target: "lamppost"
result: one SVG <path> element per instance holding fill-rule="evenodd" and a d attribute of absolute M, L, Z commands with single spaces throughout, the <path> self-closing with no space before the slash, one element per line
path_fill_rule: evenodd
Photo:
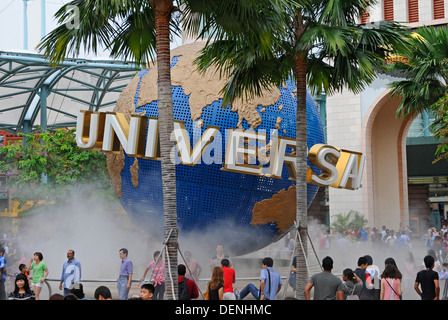
<path fill-rule="evenodd" d="M 28 1 L 31 1 L 29 0 L 22 0 L 24 1 L 23 14 L 24 23 L 23 26 L 24 30 L 23 45 L 24 50 L 28 50 L 28 22 L 27 13 Z"/>

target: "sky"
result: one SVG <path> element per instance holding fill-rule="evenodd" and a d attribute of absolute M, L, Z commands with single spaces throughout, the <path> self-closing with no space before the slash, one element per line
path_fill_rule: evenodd
<path fill-rule="evenodd" d="M 24 43 L 24 0 L 0 0 L 0 51 L 22 51 L 26 50 Z M 70 2 L 69 0 L 27 0 L 28 42 L 28 46 L 27 51 L 37 53 L 35 48 L 42 38 L 41 24 L 41 12 L 42 2 L 45 2 L 45 30 L 47 34 L 58 25 L 54 17 L 57 10 L 63 5 Z M 81 58 L 109 58 L 108 52 L 104 51 L 95 57 L 91 54 L 84 54 Z M 176 46 L 180 44 L 180 39 L 173 45 Z"/>
<path fill-rule="evenodd" d="M 24 0 L 0 0 L 0 50 L 5 51 L 20 51 L 25 50 L 24 45 Z M 28 50 L 36 53 L 35 48 L 41 38 L 41 0 L 32 0 L 27 1 L 28 31 Z M 46 18 L 45 29 L 48 32 L 57 26 L 56 22 L 54 18 L 54 13 L 64 4 L 68 2 L 67 0 L 45 0 L 45 7 Z"/>

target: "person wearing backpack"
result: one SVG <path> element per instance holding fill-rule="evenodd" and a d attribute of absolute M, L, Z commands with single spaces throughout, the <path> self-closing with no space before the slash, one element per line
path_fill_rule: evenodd
<path fill-rule="evenodd" d="M 366 270 L 368 265 L 368 261 L 366 257 L 363 256 L 358 259 L 358 265 L 354 272 L 362 281 L 363 283 L 363 287 L 361 291 L 360 298 L 360 300 L 373 300 L 375 291 L 371 289 L 375 287 L 373 287 L 372 279 L 370 275 Z"/>
<path fill-rule="evenodd" d="M 359 300 L 359 296 L 360 296 L 363 285 L 362 280 L 354 274 L 353 270 L 349 268 L 343 269 L 342 278 L 344 286 L 343 290 L 344 296 L 344 300 Z"/>
<path fill-rule="evenodd" d="M 190 300 L 198 298 L 199 294 L 197 286 L 194 280 L 186 278 L 185 276 L 186 272 L 186 266 L 182 264 L 178 264 L 178 300 Z"/>

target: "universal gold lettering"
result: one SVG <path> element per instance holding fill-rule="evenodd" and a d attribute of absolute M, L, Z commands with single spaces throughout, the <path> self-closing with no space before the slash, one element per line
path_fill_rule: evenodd
<path fill-rule="evenodd" d="M 318 177 L 315 173 L 311 173 L 310 182 L 317 185 L 322 186 L 328 186 L 334 183 L 338 177 L 338 171 L 335 166 L 340 156 L 340 152 L 338 149 L 331 146 L 320 144 L 315 144 L 310 150 L 308 158 L 311 164 L 317 167 L 322 170 L 322 174 Z"/>
<path fill-rule="evenodd" d="M 76 143 L 81 148 L 116 153 L 122 149 L 130 156 L 159 160 L 158 149 L 159 136 L 158 129 L 158 119 L 136 115 L 131 115 L 128 123 L 124 114 L 108 112 L 105 113 L 81 110 L 77 116 Z M 287 167 L 289 174 L 289 179 L 296 180 L 295 156 L 294 152 L 286 153 L 288 147 L 294 150 L 296 143 L 295 139 L 278 136 L 275 129 L 271 131 L 270 151 L 263 154 L 256 144 L 266 146 L 266 134 L 264 130 L 255 131 L 251 130 L 227 129 L 226 134 L 227 138 L 224 159 L 223 170 L 281 179 L 283 167 Z M 365 161 L 365 156 L 358 152 L 343 150 L 328 145 L 316 144 L 309 151 L 308 159 L 312 165 L 322 170 L 322 174 L 318 175 L 308 169 L 307 182 L 321 186 L 327 186 L 354 190 L 360 187 Z M 219 127 L 208 126 L 202 135 L 200 131 L 193 133 L 199 137 L 193 141 L 193 149 L 190 144 L 189 134 L 182 121 L 175 121 L 175 129 L 172 134 L 177 147 L 173 148 L 174 159 L 185 165 L 197 165 L 205 155 L 205 164 L 222 163 L 222 139 Z M 213 157 L 210 150 L 214 151 Z"/>
<path fill-rule="evenodd" d="M 219 128 L 212 126 L 208 126 L 204 133 L 197 142 L 191 150 L 190 141 L 188 132 L 182 122 L 174 121 L 174 131 L 173 133 L 181 163 L 185 165 L 193 165 L 197 164 L 200 160 L 202 153 L 207 147 L 214 138 L 219 132 Z"/>

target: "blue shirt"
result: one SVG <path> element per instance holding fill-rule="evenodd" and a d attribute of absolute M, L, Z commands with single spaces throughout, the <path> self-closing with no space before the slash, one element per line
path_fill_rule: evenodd
<path fill-rule="evenodd" d="M 279 272 L 275 271 L 273 267 L 267 267 L 269 268 L 264 268 L 261 270 L 260 279 L 265 281 L 264 290 L 264 294 L 265 298 L 271 300 L 275 300 L 278 289 L 282 284 L 281 278 Z M 270 276 L 270 280 L 269 282 L 269 278 Z M 269 274 L 268 272 L 269 269 Z"/>
<path fill-rule="evenodd" d="M 360 235 L 363 240 L 364 241 L 368 241 L 368 235 L 366 231 L 364 230 L 360 230 L 359 233 Z"/>
<path fill-rule="evenodd" d="M 126 256 L 126 258 L 122 260 L 122 264 L 121 264 L 119 276 L 123 276 L 127 277 L 131 274 L 133 274 L 133 266 L 132 261 L 128 258 Z"/>
<path fill-rule="evenodd" d="M 81 264 L 75 259 L 70 260 L 72 261 L 66 261 L 63 265 L 62 273 L 61 278 L 60 280 L 63 281 L 63 287 L 69 289 L 73 283 L 78 282 L 81 280 Z"/>
<path fill-rule="evenodd" d="M 7 267 L 7 262 L 4 256 L 1 256 L 0 259 L 0 267 L 1 277 L 4 279 L 6 279 L 6 271 L 5 273 L 2 269 Z"/>

